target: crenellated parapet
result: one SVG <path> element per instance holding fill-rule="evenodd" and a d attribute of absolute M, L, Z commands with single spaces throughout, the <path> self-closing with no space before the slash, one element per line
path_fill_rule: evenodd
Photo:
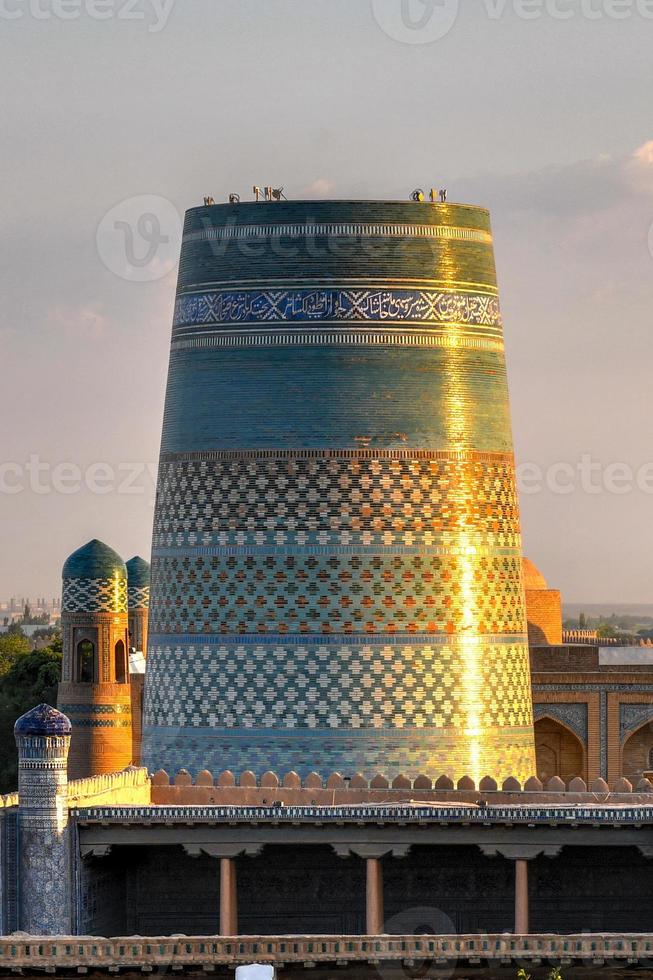
<path fill-rule="evenodd" d="M 280 774 L 270 771 L 258 775 L 248 770 L 236 775 L 228 770 L 215 775 L 206 769 L 193 777 L 188 770 L 182 769 L 171 776 L 163 769 L 151 775 L 151 802 L 157 805 L 293 805 L 324 806 L 387 802 L 392 803 L 415 803 L 454 802 L 502 804 L 591 803 L 607 801 L 651 804 L 653 786 L 647 778 L 634 785 L 622 778 L 609 785 L 600 778 L 588 785 L 578 777 L 566 783 L 556 776 L 544 783 L 534 776 L 522 781 L 513 776 L 499 782 L 487 776 L 476 782 L 468 775 L 454 781 L 446 774 L 434 779 L 426 775 L 412 776 L 401 774 L 391 778 L 381 772 L 369 779 L 360 773 L 349 779 L 336 772 L 326 776 L 313 772 L 303 778 L 295 771 Z"/>

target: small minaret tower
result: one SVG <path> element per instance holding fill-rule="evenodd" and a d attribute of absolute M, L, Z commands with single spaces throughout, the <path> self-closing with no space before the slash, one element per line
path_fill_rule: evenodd
<path fill-rule="evenodd" d="M 132 720 L 133 763 L 139 765 L 141 757 L 142 731 L 142 715 L 147 647 L 150 582 L 150 566 L 142 557 L 136 556 L 127 562 L 128 584 L 128 615 Z"/>
<path fill-rule="evenodd" d="M 19 930 L 32 935 L 70 935 L 72 931 L 72 906 L 68 804 L 67 762 L 72 728 L 69 718 L 47 704 L 41 704 L 20 717 L 14 727 L 19 759 L 18 772 L 19 807 L 18 814 L 19 849 Z"/>
<path fill-rule="evenodd" d="M 150 589 L 150 564 L 140 557 L 136 556 L 126 563 L 128 582 L 128 609 L 129 647 L 130 655 L 135 656 L 142 654 L 145 658 L 147 654 L 148 621 Z"/>
<path fill-rule="evenodd" d="M 133 759 L 127 596 L 127 569 L 119 555 L 104 543 L 93 540 L 70 556 L 63 567 L 62 630 L 63 652 L 62 680 L 59 686 L 58 705 L 71 719 L 73 729 L 68 773 L 72 779 L 121 770 L 131 764 Z"/>

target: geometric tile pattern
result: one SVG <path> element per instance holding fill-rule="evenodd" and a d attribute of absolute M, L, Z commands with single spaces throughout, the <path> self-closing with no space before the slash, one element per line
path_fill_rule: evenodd
<path fill-rule="evenodd" d="M 314 770 L 325 776 L 335 771 L 348 778 L 361 772 L 368 780 L 381 771 L 387 775 L 402 773 L 413 776 L 423 773 L 436 778 L 443 774 L 455 779 L 467 773 L 490 774 L 495 778 L 504 779 L 514 773 L 528 774 L 532 769 L 532 728 L 486 729 L 483 740 L 478 739 L 472 757 L 469 742 L 461 737 L 461 729 L 401 729 L 391 728 L 370 730 L 302 729 L 244 729 L 145 727 L 144 733 L 149 746 L 148 764 L 152 772 L 163 769 L 172 774 L 185 767 L 195 775 L 205 767 L 216 774 L 228 769 L 237 774 L 250 770 L 260 774 L 268 770 L 284 773 L 293 770 L 304 778 Z"/>
<path fill-rule="evenodd" d="M 108 714 L 131 715 L 131 704 L 94 704 L 90 703 L 82 704 L 75 704 L 67 703 L 62 705 L 60 710 L 67 715 L 74 714 Z"/>
<path fill-rule="evenodd" d="M 620 736 L 622 739 L 636 729 L 647 722 L 653 723 L 653 706 L 650 702 L 641 704 L 622 704 L 620 707 Z"/>
<path fill-rule="evenodd" d="M 79 718 L 75 720 L 75 731 L 85 728 L 102 729 L 123 729 L 131 731 L 132 725 L 132 719 L 130 718 L 116 721 L 111 719 L 103 718 Z"/>
<path fill-rule="evenodd" d="M 527 646 L 522 642 L 482 642 L 471 644 L 453 641 L 445 644 L 396 644 L 378 642 L 352 646 L 343 641 L 319 646 L 275 642 L 264 644 L 157 644 L 149 648 L 146 711 L 150 724 L 165 726 L 205 726 L 221 728 L 398 729 L 466 728 L 468 721 L 469 687 L 460 681 L 473 658 L 475 666 L 474 686 L 480 693 L 477 722 L 482 727 L 526 726 L 532 723 Z"/>
<path fill-rule="evenodd" d="M 19 816 L 20 862 L 20 928 L 29 933 L 41 935 L 69 935 L 71 927 L 70 831 L 68 821 L 66 760 L 70 743 L 70 735 L 49 737 L 31 736 L 18 736 L 19 766 L 18 776 L 20 799 Z"/>
<path fill-rule="evenodd" d="M 360 633 L 387 634 L 419 632 L 455 634 L 472 622 L 474 635 L 524 633 L 521 563 L 520 555 L 475 557 L 472 566 L 466 555 L 444 555 L 307 554 L 302 551 L 287 555 L 210 556 L 198 555 L 153 557 L 152 574 L 154 600 L 150 613 L 150 630 L 154 633 L 214 633 L 231 634 L 300 633 L 321 634 Z"/>
<path fill-rule="evenodd" d="M 86 612 L 90 613 L 99 612 L 127 613 L 127 580 L 117 576 L 113 579 L 68 578 L 63 580 L 62 610 L 66 612 Z"/>
<path fill-rule="evenodd" d="M 138 609 L 145 609 L 149 607 L 150 591 L 150 585 L 142 587 L 128 585 L 128 604 L 129 610 Z"/>
<path fill-rule="evenodd" d="M 105 728 L 132 729 L 131 703 L 99 704 L 95 703 L 79 704 L 61 702 L 59 706 L 60 710 L 72 719 L 73 725 L 73 731 L 77 732 L 80 728 Z"/>
<path fill-rule="evenodd" d="M 327 453 L 280 452 L 272 454 L 225 453 L 208 459 L 178 457 L 161 461 L 153 536 L 153 548 L 190 546 L 297 545 L 329 545 L 429 547 L 436 545 L 455 547 L 463 530 L 467 547 L 519 549 L 521 543 L 513 456 L 484 453 L 411 452 L 342 452 Z"/>

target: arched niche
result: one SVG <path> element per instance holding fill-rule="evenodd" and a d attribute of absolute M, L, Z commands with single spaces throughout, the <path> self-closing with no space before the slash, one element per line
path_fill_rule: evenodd
<path fill-rule="evenodd" d="M 582 742 L 572 730 L 558 719 L 545 715 L 535 722 L 536 761 L 538 778 L 544 783 L 554 776 L 558 776 L 567 783 L 577 775 L 587 781 L 586 752 Z"/>
<path fill-rule="evenodd" d="M 621 756 L 621 774 L 635 785 L 645 773 L 653 771 L 653 720 L 646 721 L 634 730 L 627 734 L 622 745 Z"/>
<path fill-rule="evenodd" d="M 115 645 L 114 656 L 115 679 L 117 684 L 123 684 L 128 682 L 128 669 L 125 644 L 122 640 L 118 640 Z"/>
<path fill-rule="evenodd" d="M 76 646 L 75 657 L 75 678 L 77 682 L 91 684 L 95 682 L 96 676 L 96 647 L 94 642 L 88 638 L 84 638 L 79 640 Z"/>

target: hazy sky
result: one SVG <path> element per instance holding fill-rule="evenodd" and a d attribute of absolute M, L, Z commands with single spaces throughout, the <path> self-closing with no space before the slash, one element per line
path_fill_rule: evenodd
<path fill-rule="evenodd" d="M 375 0 L 137 0 L 0 0 L 1 179 L 0 216 L 1 279 L 0 334 L 1 385 L 0 595 L 58 593 L 60 568 L 67 554 L 91 537 L 100 537 L 125 556 L 148 553 L 175 277 L 176 215 L 211 193 L 219 202 L 232 190 L 248 195 L 253 183 L 284 185 L 289 197 L 407 197 L 414 187 L 448 186 L 450 197 L 491 207 L 504 313 L 517 454 L 530 492 L 522 497 L 526 551 L 569 600 L 653 602 L 650 568 L 653 551 L 653 112 L 653 1 L 643 0 L 460 0 Z M 146 194 L 171 202 L 153 206 L 171 240 L 139 275 L 163 276 L 143 283 L 121 277 L 105 228 L 144 211 L 138 200 Z"/>

